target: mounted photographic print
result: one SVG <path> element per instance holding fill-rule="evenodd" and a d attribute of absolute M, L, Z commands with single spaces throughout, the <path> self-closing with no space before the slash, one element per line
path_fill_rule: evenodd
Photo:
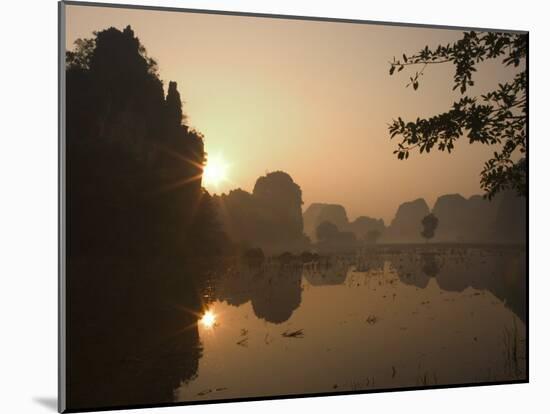
<path fill-rule="evenodd" d="M 368 22 L 364 21 L 69 2 L 60 2 L 60 411 L 81 411 L 528 382 L 528 281 L 527 32 Z"/>

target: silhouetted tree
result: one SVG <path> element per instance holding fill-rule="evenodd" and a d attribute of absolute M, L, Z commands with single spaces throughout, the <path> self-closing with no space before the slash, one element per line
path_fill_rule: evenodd
<path fill-rule="evenodd" d="M 316 230 L 316 236 L 319 241 L 325 241 L 333 239 L 337 237 L 339 231 L 336 225 L 332 223 L 327 221 L 322 221 L 324 222 L 320 223 Z"/>
<path fill-rule="evenodd" d="M 437 217 L 432 213 L 430 213 L 422 219 L 422 223 L 423 229 L 421 233 L 422 237 L 426 239 L 427 241 L 430 239 L 434 237 L 436 228 L 437 228 L 439 221 Z"/>
<path fill-rule="evenodd" d="M 177 89 L 177 83 L 170 80 L 166 100 L 166 111 L 169 123 L 177 126 L 181 125 L 184 120 L 182 109 L 182 104 L 180 94 Z"/>
<path fill-rule="evenodd" d="M 525 65 L 511 81 L 499 85 L 497 89 L 478 97 L 465 95 L 468 88 L 474 85 L 473 75 L 478 64 L 487 60 L 502 58 L 502 65 L 518 67 L 527 60 L 527 34 L 487 32 L 483 33 L 471 31 L 463 33 L 463 38 L 452 44 L 431 49 L 427 46 L 414 55 L 403 55 L 402 59 L 393 58 L 389 69 L 390 76 L 408 66 L 420 65 L 421 69 L 411 76 L 409 84 L 415 91 L 419 86 L 419 79 L 429 65 L 449 63 L 455 66 L 454 84 L 452 90 L 459 89 L 462 95 L 461 99 L 454 103 L 449 111 L 424 119 L 418 118 L 414 121 L 405 121 L 400 117 L 389 125 L 390 137 L 401 136 L 401 141 L 394 152 L 400 160 L 407 159 L 411 150 L 418 149 L 420 153 L 429 152 L 435 146 L 438 150 L 452 152 L 455 141 L 465 135 L 471 143 L 477 142 L 488 145 L 498 145 L 493 157 L 486 162 L 482 171 L 480 183 L 486 197 L 491 198 L 500 191 L 513 188 L 519 195 L 526 195 L 527 182 L 526 178 L 527 166 L 525 159 L 527 140 L 527 74 Z"/>

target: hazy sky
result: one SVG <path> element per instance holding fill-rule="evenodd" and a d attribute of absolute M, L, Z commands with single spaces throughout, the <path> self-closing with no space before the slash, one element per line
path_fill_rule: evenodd
<path fill-rule="evenodd" d="M 92 32 L 113 26 L 121 29 L 130 24 L 152 58 L 158 61 L 160 76 L 166 88 L 169 80 L 177 81 L 189 123 L 204 134 L 206 150 L 213 157 L 223 157 L 229 165 L 227 182 L 218 188 L 208 188 L 212 192 L 224 192 L 239 187 L 251 192 L 256 178 L 269 171 L 282 170 L 290 174 L 302 189 L 305 209 L 312 201 L 343 204 L 352 220 L 360 214 L 383 218 L 388 224 L 400 203 L 422 197 L 432 206 L 437 196 L 448 193 L 460 193 L 466 197 L 479 193 L 479 171 L 495 149 L 479 144 L 469 145 L 466 140 L 459 142 L 452 154 L 438 152 L 422 155 L 415 153 L 406 161 L 398 161 L 393 153 L 398 141 L 390 141 L 387 126 L 397 116 L 413 119 L 447 110 L 459 93 L 451 93 L 453 66 L 436 65 L 427 69 L 417 92 L 405 87 L 408 77 L 407 69 L 390 78 L 388 61 L 404 52 L 411 54 L 424 47 L 451 42 L 461 37 L 461 32 L 441 29 L 427 29 L 328 22 L 320 22 L 121 9 L 84 6 L 67 6 L 67 47 L 71 49 L 75 38 L 92 37 Z M 476 85 L 471 94 L 485 92 L 511 77 L 512 72 L 498 63 L 482 64 L 474 78 Z"/>

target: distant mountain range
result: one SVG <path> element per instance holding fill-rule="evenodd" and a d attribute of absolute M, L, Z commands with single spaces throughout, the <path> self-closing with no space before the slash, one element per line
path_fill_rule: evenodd
<path fill-rule="evenodd" d="M 361 216 L 350 223 L 345 208 L 341 205 L 335 204 L 313 203 L 303 212 L 304 232 L 313 241 L 317 240 L 315 230 L 324 221 L 332 222 L 341 231 L 354 233 L 358 240 L 364 240 L 369 231 L 375 230 L 381 233 L 380 243 L 415 243 L 424 241 L 420 235 L 422 218 L 431 212 L 440 220 L 432 242 L 522 242 L 526 241 L 527 217 L 527 208 L 526 199 L 509 191 L 499 194 L 490 201 L 477 194 L 467 199 L 459 194 L 449 194 L 440 196 L 431 210 L 425 200 L 421 198 L 403 203 L 399 206 L 393 219 L 387 227 L 382 219 Z"/>
<path fill-rule="evenodd" d="M 320 252 L 354 251 L 361 244 L 384 243 L 421 243 L 425 241 L 421 236 L 422 227 L 421 220 L 431 212 L 440 220 L 431 242 L 486 243 L 517 243 L 526 241 L 527 217 L 527 200 L 511 192 L 501 192 L 490 201 L 477 194 L 467 199 L 459 194 L 447 194 L 439 197 L 432 208 L 421 198 L 403 203 L 398 207 L 394 217 L 387 226 L 383 219 L 361 216 L 350 222 L 344 206 L 337 204 L 313 203 L 302 213 L 302 190 L 289 174 L 282 171 L 275 171 L 258 178 L 251 194 L 239 188 L 212 198 L 212 206 L 216 211 L 222 228 L 229 241 L 228 248 L 244 250 L 258 247 L 268 254 L 279 254 L 285 252 L 299 253 L 313 248 Z M 325 222 L 321 229 L 321 241 L 317 236 L 317 228 Z"/>

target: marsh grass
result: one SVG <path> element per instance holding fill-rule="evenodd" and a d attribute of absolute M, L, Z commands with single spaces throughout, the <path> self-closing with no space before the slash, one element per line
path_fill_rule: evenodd
<path fill-rule="evenodd" d="M 437 375 L 433 372 L 430 374 L 429 372 L 425 372 L 417 378 L 417 385 L 426 386 L 433 385 L 437 385 L 438 383 Z"/>
<path fill-rule="evenodd" d="M 505 374 L 513 378 L 518 379 L 522 377 L 522 362 L 524 358 L 520 353 L 521 346 L 520 345 L 521 339 L 519 335 L 515 316 L 512 321 L 512 328 L 510 329 L 506 327 L 503 328 L 503 346 Z"/>

